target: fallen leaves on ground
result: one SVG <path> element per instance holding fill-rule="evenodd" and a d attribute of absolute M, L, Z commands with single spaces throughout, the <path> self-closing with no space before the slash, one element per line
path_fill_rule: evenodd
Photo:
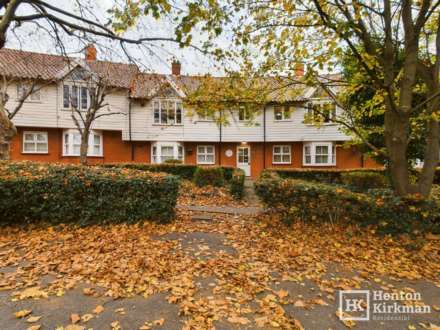
<path fill-rule="evenodd" d="M 14 314 L 16 318 L 22 318 L 27 316 L 32 313 L 32 310 L 30 310 L 24 309 L 26 310 L 21 310 L 15 313 Z"/>
<path fill-rule="evenodd" d="M 178 200 L 178 205 L 182 205 L 189 206 L 187 205 L 208 206 L 224 206 L 235 207 L 246 206 L 246 202 L 237 200 L 232 197 L 227 188 L 223 187 L 217 187 L 209 186 L 199 187 L 190 181 L 186 180 L 183 180 L 180 188 Z"/>
<path fill-rule="evenodd" d="M 217 320 L 234 324 L 269 328 L 302 329 L 300 322 L 286 313 L 284 308 L 286 304 L 308 309 L 325 307 L 337 290 L 359 288 L 362 282 L 368 280 L 390 291 L 394 289 L 383 281 L 383 277 L 412 280 L 422 278 L 438 282 L 440 248 L 437 240 L 426 239 L 419 250 L 406 250 L 410 238 L 378 237 L 371 230 L 348 226 L 295 223 L 289 228 L 270 215 L 262 215 L 257 218 L 216 215 L 214 220 L 209 222 L 192 222 L 190 212 L 180 212 L 173 223 L 160 225 L 150 222 L 139 224 L 116 224 L 104 226 L 75 227 L 69 226 L 48 227 L 30 226 L 27 230 L 8 227 L 0 228 L 0 267 L 17 266 L 16 272 L 0 273 L 0 290 L 15 290 L 12 299 L 42 298 L 52 295 L 61 295 L 87 280 L 87 288 L 82 291 L 86 297 L 104 295 L 115 299 L 140 295 L 146 297 L 163 292 L 168 302 L 179 306 L 179 315 L 185 317 L 184 329 L 211 329 Z M 163 238 L 164 234 L 203 232 L 225 235 L 224 244 L 236 251 L 235 255 L 213 249 L 207 242 L 198 242 L 199 249 L 210 253 L 205 255 L 190 253 L 178 239 Z M 314 282 L 321 292 L 313 298 L 293 297 L 284 288 L 272 289 L 274 281 L 302 283 L 306 280 Z M 210 295 L 201 295 L 197 282 L 201 278 L 215 278 Z M 331 264 L 360 275 L 325 277 Z M 41 278 L 47 274 L 57 275 L 47 286 L 42 287 Z M 71 314 L 72 328 L 82 321 L 80 315 Z M 102 313 L 104 307 L 98 306 L 89 315 Z M 121 327 L 116 320 L 110 325 L 114 330 Z M 143 325 L 145 330 L 154 325 L 151 321 Z M 119 308 L 114 313 L 125 314 L 125 309 Z M 30 314 L 22 315 L 19 310 L 15 317 L 24 317 Z"/>

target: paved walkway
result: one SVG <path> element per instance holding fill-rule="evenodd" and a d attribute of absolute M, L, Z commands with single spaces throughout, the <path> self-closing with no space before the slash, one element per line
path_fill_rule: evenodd
<path fill-rule="evenodd" d="M 227 207 L 205 206 L 189 206 L 181 205 L 176 207 L 178 209 L 198 212 L 215 213 L 231 214 L 238 215 L 256 215 L 264 210 L 260 207 Z"/>

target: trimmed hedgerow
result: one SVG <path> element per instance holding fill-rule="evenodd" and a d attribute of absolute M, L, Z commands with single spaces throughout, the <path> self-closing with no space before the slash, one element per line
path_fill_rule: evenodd
<path fill-rule="evenodd" d="M 225 182 L 224 173 L 223 169 L 220 167 L 198 167 L 195 172 L 193 180 L 196 185 L 200 187 L 208 185 L 219 187 L 224 186 Z"/>
<path fill-rule="evenodd" d="M 385 175 L 385 169 L 367 169 L 363 168 L 355 169 L 282 169 L 272 168 L 264 171 L 264 172 L 268 171 L 277 173 L 280 177 L 285 178 L 296 179 L 310 181 L 315 181 L 325 183 L 335 183 L 339 184 L 343 183 L 342 180 L 342 175 L 346 173 L 375 173 Z"/>
<path fill-rule="evenodd" d="M 116 164 L 104 164 L 99 166 L 110 168 L 125 168 L 153 172 L 162 172 L 167 173 L 178 176 L 183 179 L 192 180 L 194 176 L 197 166 L 193 165 L 188 165 L 171 163 L 157 164 L 135 163 L 120 163 Z"/>
<path fill-rule="evenodd" d="M 290 179 L 283 179 L 273 175 L 267 175 L 256 182 L 256 192 L 266 205 L 280 213 L 285 220 L 289 222 L 298 219 L 305 221 L 324 222 L 337 222 L 354 223 L 362 225 L 375 225 L 379 233 L 402 234 L 400 233 L 416 234 L 420 232 L 430 231 L 436 233 L 440 232 L 440 214 L 438 206 L 434 201 L 417 198 L 403 198 L 394 196 L 389 190 L 376 190 L 375 194 L 358 193 L 333 185 Z"/>
<path fill-rule="evenodd" d="M 361 192 L 366 191 L 369 189 L 374 189 L 385 188 L 389 187 L 389 183 L 385 175 L 382 173 L 368 171 L 354 171 L 352 172 L 345 172 L 341 173 L 341 180 L 343 184 L 349 186 L 351 190 Z"/>
<path fill-rule="evenodd" d="M 232 195 L 235 199 L 240 199 L 242 198 L 244 193 L 245 173 L 242 169 L 235 169 L 232 174 L 232 177 L 230 181 L 229 180 L 230 186 L 230 191 Z"/>
<path fill-rule="evenodd" d="M 103 167 L 112 168 L 116 167 L 121 168 L 127 168 L 146 171 L 155 172 L 163 172 L 175 175 L 183 179 L 192 180 L 196 171 L 199 166 L 195 165 L 180 164 L 173 162 L 161 164 L 134 163 L 118 163 L 98 165 Z M 232 174 L 234 170 L 234 167 L 222 166 L 211 166 L 222 168 L 224 173 L 224 177 L 226 181 L 230 181 L 232 178 Z"/>
<path fill-rule="evenodd" d="M 17 224 L 42 220 L 54 223 L 65 223 L 69 222 L 82 225 L 93 223 L 120 222 L 133 222 L 143 220 L 149 220 L 161 222 L 169 221 L 173 216 L 176 203 L 179 185 L 179 180 L 175 176 L 125 169 L 75 166 L 71 165 L 53 165 L 30 163 L 0 163 L 0 204 L 1 224 Z"/>

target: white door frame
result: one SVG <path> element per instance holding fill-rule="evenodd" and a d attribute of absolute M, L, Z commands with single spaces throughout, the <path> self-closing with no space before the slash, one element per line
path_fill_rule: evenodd
<path fill-rule="evenodd" d="M 246 176 L 250 176 L 251 174 L 251 149 L 249 145 L 241 145 L 237 146 L 237 153 L 236 160 L 237 168 L 240 168 L 244 170 Z M 247 149 L 248 151 L 248 162 L 246 166 L 245 163 L 240 163 L 239 160 L 239 150 L 241 149 Z"/>

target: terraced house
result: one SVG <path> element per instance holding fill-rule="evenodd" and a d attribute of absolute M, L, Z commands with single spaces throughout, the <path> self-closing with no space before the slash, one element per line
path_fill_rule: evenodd
<path fill-rule="evenodd" d="M 21 109 L 13 119 L 18 131 L 11 146 L 11 159 L 57 162 L 77 162 L 80 151 L 80 137 L 71 115 L 71 106 L 87 108 L 90 100 L 87 90 L 78 81 L 82 71 L 91 71 L 98 75 L 106 74 L 112 92 L 106 96 L 106 112 L 114 114 L 101 117 L 94 122 L 89 140 L 88 159 L 89 163 L 120 162 L 135 162 L 160 163 L 170 159 L 178 159 L 187 164 L 213 165 L 217 164 L 235 166 L 243 169 L 247 175 L 255 177 L 265 168 L 272 167 L 301 168 L 356 168 L 377 166 L 374 162 L 365 158 L 356 149 L 343 147 L 343 143 L 350 139 L 334 123 L 326 122 L 319 127 L 304 122 L 305 113 L 317 107 L 328 107 L 335 113 L 341 110 L 314 88 L 305 88 L 301 96 L 280 102 L 275 99 L 261 109 L 251 123 L 248 113 L 237 108 L 229 125 L 218 125 L 214 122 L 185 108 L 182 101 L 186 96 L 185 92 L 198 77 L 181 75 L 179 63 L 173 62 L 171 75 L 150 74 L 141 72 L 133 65 L 96 60 L 96 49 L 92 45 L 86 49 L 84 58 L 73 58 L 8 49 L 0 50 L 0 74 L 9 82 L 7 107 L 13 108 L 32 80 L 40 87 L 26 99 Z"/>

